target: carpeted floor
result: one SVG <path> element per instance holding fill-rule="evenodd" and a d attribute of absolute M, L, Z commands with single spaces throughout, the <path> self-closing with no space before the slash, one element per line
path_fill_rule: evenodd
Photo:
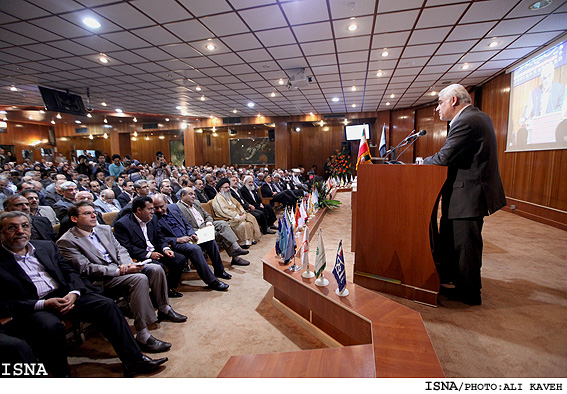
<path fill-rule="evenodd" d="M 482 306 L 469 306 L 453 301 L 444 301 L 437 309 L 392 296 L 386 296 L 421 313 L 436 352 L 447 377 L 567 377 L 567 337 L 564 332 L 567 320 L 567 232 L 522 218 L 510 213 L 499 212 L 484 221 L 483 302 Z M 216 377 L 231 355 L 282 352 L 326 347 L 271 306 L 272 287 L 262 279 L 261 258 L 273 248 L 275 235 L 265 235 L 246 257 L 253 263 L 247 267 L 229 267 L 227 254 L 221 253 L 232 276 L 228 293 L 208 291 L 195 273 L 185 274 L 182 288 L 185 297 L 170 300 L 174 310 L 189 316 L 188 322 L 181 324 L 162 322 L 151 332 L 154 336 L 172 343 L 170 352 L 152 356 L 168 356 L 170 361 L 153 377 Z M 89 377 L 121 377 L 121 366 L 108 343 L 97 332 L 90 334 L 86 343 L 70 350 L 73 375 Z M 352 280 L 354 253 L 350 252 L 350 193 L 339 193 L 336 198 L 342 201 L 343 205 L 325 217 L 322 227 L 327 257 L 328 279 L 333 280 L 331 272 L 338 243 L 342 237 L 348 278 Z M 309 259 L 313 264 L 316 240 L 314 240 Z"/>

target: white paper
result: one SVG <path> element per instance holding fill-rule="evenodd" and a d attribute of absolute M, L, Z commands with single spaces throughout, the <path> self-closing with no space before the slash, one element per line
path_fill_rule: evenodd
<path fill-rule="evenodd" d="M 215 239 L 215 235 L 214 226 L 206 226 L 202 228 L 197 230 L 196 231 L 196 235 L 198 236 L 198 240 L 197 244 L 200 244 L 206 242 L 211 241 Z"/>

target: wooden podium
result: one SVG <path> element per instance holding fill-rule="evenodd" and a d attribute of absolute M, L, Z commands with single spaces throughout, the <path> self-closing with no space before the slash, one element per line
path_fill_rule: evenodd
<path fill-rule="evenodd" d="M 433 211 L 437 209 L 437 203 L 441 188 L 446 178 L 448 168 L 434 165 L 362 165 L 358 167 L 356 202 L 356 223 L 354 283 L 370 289 L 406 298 L 431 305 L 436 305 L 440 282 L 432 256 L 430 236 L 430 224 Z"/>

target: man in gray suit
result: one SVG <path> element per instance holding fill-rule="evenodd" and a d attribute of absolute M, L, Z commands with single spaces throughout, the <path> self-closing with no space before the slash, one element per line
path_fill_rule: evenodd
<path fill-rule="evenodd" d="M 180 193 L 181 200 L 176 203 L 179 208 L 185 217 L 194 229 L 199 229 L 212 224 L 215 228 L 215 239 L 218 245 L 221 245 L 226 251 L 228 255 L 232 257 L 231 264 L 234 265 L 246 266 L 250 264 L 249 261 L 243 259 L 239 256 L 250 253 L 242 249 L 238 244 L 238 238 L 231 228 L 228 222 L 222 220 L 218 221 L 214 221 L 210 215 L 203 209 L 201 205 L 196 199 L 195 191 L 191 188 L 183 188 Z"/>
<path fill-rule="evenodd" d="M 102 213 L 115 212 L 119 212 L 122 208 L 119 202 L 114 197 L 114 192 L 110 189 L 103 189 L 100 194 L 100 198 L 94 201 L 95 209 Z"/>
<path fill-rule="evenodd" d="M 481 294 L 482 236 L 483 218 L 506 205 L 506 199 L 499 172 L 497 154 L 497 143 L 493 125 L 489 116 L 471 105 L 471 97 L 464 87 L 455 83 L 439 92 L 439 103 L 437 109 L 442 121 L 451 121 L 445 144 L 438 153 L 425 159 L 424 164 L 448 166 L 448 177 L 442 189 L 442 214 L 440 230 L 441 251 L 439 272 L 442 283 L 454 282 L 454 288 L 441 287 L 441 292 L 450 297 L 472 305 L 481 305 Z"/>
<path fill-rule="evenodd" d="M 75 225 L 58 240 L 57 244 L 63 256 L 74 265 L 81 275 L 102 288 L 104 294 L 112 298 L 127 293 L 130 308 L 134 316 L 138 345 L 145 352 L 157 353 L 169 350 L 171 344 L 155 338 L 148 332 L 148 326 L 158 320 L 169 320 L 175 322 L 185 322 L 187 317 L 174 311 L 169 304 L 166 276 L 161 265 L 142 262 L 134 263 L 125 248 L 119 244 L 113 235 L 110 227 L 106 225 L 99 225 L 96 218 L 94 203 L 83 201 L 70 206 L 68 213 L 70 219 Z M 149 291 L 150 290 L 155 302 L 158 307 L 158 317 L 156 317 Z"/>

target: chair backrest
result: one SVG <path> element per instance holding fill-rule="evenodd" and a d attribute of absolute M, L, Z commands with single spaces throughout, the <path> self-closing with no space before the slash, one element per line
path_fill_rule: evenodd
<path fill-rule="evenodd" d="M 271 197 L 263 197 L 262 195 L 261 188 L 257 188 L 259 195 L 262 201 L 262 204 L 267 205 L 265 204 L 270 205 L 273 198 Z M 278 204 L 279 206 L 279 203 L 275 203 Z"/>
<path fill-rule="evenodd" d="M 107 225 L 112 226 L 114 219 L 119 212 L 117 211 L 113 212 L 110 212 L 104 213 L 103 212 L 102 217 L 104 221 Z"/>
<path fill-rule="evenodd" d="M 212 207 L 212 200 L 209 201 L 205 203 L 201 203 L 201 207 L 212 217 L 214 217 L 214 213 Z"/>
<path fill-rule="evenodd" d="M 60 224 L 57 224 L 53 226 L 53 229 L 56 235 L 57 234 L 58 236 L 60 228 Z"/>

